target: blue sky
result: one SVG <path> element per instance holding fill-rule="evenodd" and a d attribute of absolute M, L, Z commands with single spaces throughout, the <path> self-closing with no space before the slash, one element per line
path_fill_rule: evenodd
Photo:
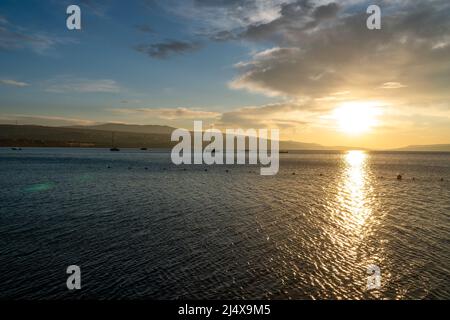
<path fill-rule="evenodd" d="M 134 0 L 22 1 L 2 0 L 0 4 L 0 123 L 64 125 L 116 122 L 139 124 L 157 124 L 191 128 L 194 120 L 203 120 L 206 126 L 250 128 L 279 127 L 282 139 L 321 143 L 327 145 L 356 145 L 375 148 L 395 147 L 410 144 L 449 143 L 450 131 L 450 4 L 447 0 L 416 1 L 412 0 L 344 0 L 337 2 L 325 0 Z M 66 29 L 66 7 L 75 3 L 81 7 L 82 31 Z M 382 29 L 370 31 L 366 25 L 368 7 L 372 2 L 380 7 Z"/>

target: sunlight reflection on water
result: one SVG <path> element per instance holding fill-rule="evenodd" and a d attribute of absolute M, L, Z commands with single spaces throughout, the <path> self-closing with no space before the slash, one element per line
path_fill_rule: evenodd
<path fill-rule="evenodd" d="M 331 220 L 329 233 L 331 240 L 335 247 L 330 249 L 337 252 L 337 259 L 336 264 L 340 266 L 340 272 L 344 274 L 348 281 L 355 283 L 358 291 L 363 295 L 366 288 L 365 277 L 363 271 L 371 264 L 375 262 L 379 264 L 382 260 L 382 248 L 376 249 L 371 255 L 361 252 L 361 247 L 365 247 L 367 242 L 379 223 L 379 217 L 374 217 L 373 212 L 375 209 L 376 204 L 373 197 L 373 179 L 368 164 L 369 156 L 365 151 L 348 151 L 342 158 L 341 167 L 341 173 L 338 181 L 335 198 L 330 201 L 329 206 L 334 208 Z M 343 291 L 341 298 L 346 297 Z"/>
<path fill-rule="evenodd" d="M 346 216 L 344 217 L 347 227 L 357 231 L 364 225 L 368 216 L 370 216 L 372 210 L 367 201 L 369 197 L 368 192 L 370 192 L 371 183 L 367 168 L 367 154 L 362 151 L 349 151 L 344 158 L 346 167 L 343 177 L 343 181 L 338 196 L 338 200 L 342 207 L 346 209 Z"/>

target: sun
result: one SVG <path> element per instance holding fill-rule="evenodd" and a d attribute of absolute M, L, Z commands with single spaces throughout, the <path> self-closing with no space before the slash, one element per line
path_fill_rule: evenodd
<path fill-rule="evenodd" d="M 333 118 L 335 119 L 340 131 L 344 132 L 348 134 L 355 135 L 366 133 L 379 124 L 378 117 L 381 113 L 381 109 L 378 107 L 380 103 L 374 102 L 369 102 L 365 101 L 361 102 L 354 101 L 352 102 L 347 102 L 343 103 L 336 108 L 333 113 Z"/>

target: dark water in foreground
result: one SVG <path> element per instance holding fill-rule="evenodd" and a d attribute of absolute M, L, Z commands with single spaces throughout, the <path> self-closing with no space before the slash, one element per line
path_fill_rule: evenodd
<path fill-rule="evenodd" d="M 191 299 L 210 298 L 263 298 L 278 299 L 363 298 L 414 299 L 427 298 L 450 299 L 450 154 L 390 153 L 313 153 L 281 154 L 280 172 L 274 177 L 260 176 L 258 166 L 230 166 L 227 174 L 224 166 L 209 166 L 207 173 L 202 166 L 171 166 L 168 153 L 130 152 L 111 153 L 105 150 L 59 149 L 25 149 L 19 152 L 0 148 L 0 298 L 54 299 L 101 298 Z M 66 267 L 73 264 L 80 265 L 82 272 L 82 289 L 73 293 L 66 289 Z M 380 266 L 382 287 L 378 290 L 366 291 L 369 264 Z M 403 172 L 403 181 L 397 181 L 396 175 Z"/>

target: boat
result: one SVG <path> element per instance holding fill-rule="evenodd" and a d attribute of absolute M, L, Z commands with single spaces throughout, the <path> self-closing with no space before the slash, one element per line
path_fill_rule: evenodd
<path fill-rule="evenodd" d="M 141 151 L 146 151 L 148 149 L 145 147 L 140 148 Z"/>
<path fill-rule="evenodd" d="M 115 135 L 113 131 L 112 136 L 112 141 L 110 151 L 115 152 L 116 152 L 120 151 L 121 150 L 113 145 L 115 145 L 114 143 L 114 139 Z"/>

